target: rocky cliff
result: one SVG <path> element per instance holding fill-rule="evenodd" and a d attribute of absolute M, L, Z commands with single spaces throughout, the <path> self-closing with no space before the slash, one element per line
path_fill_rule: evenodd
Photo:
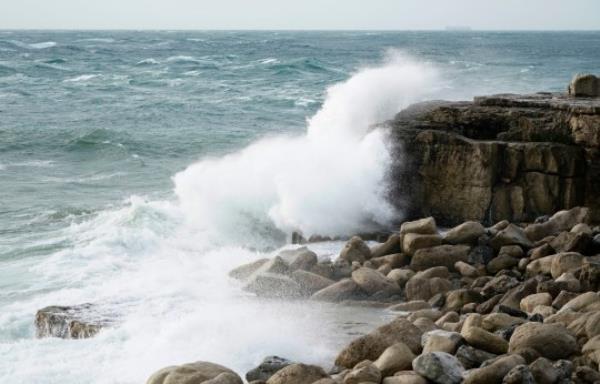
<path fill-rule="evenodd" d="M 401 112 L 391 121 L 385 124 L 390 127 L 395 163 L 389 176 L 393 179 L 391 194 L 393 201 L 405 212 L 408 218 L 434 216 L 441 223 L 448 225 L 468 220 L 492 223 L 505 219 L 512 221 L 530 221 L 558 210 L 583 205 L 590 207 L 593 220 L 600 221 L 600 98 L 578 98 L 565 94 L 539 93 L 531 95 L 515 95 L 511 94 L 477 97 L 471 102 L 453 102 L 439 101 L 416 104 Z"/>

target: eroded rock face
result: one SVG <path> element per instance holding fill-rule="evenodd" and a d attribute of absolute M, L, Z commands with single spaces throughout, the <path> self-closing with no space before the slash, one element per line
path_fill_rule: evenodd
<path fill-rule="evenodd" d="M 92 304 L 84 304 L 75 306 L 52 306 L 46 307 L 38 311 L 35 319 L 36 333 L 37 337 L 55 337 L 77 339 L 92 337 L 96 334 L 104 327 L 109 326 L 116 320 L 98 312 Z"/>
<path fill-rule="evenodd" d="M 600 99 L 576 99 L 563 94 L 544 93 L 531 95 L 498 95 L 475 98 L 474 102 L 427 102 L 414 105 L 399 113 L 394 120 L 387 123 L 391 130 L 391 139 L 399 160 L 390 174 L 393 181 L 392 201 L 401 201 L 408 218 L 433 216 L 443 225 L 452 225 L 472 220 L 490 224 L 505 219 L 512 222 L 533 221 L 536 217 L 580 205 L 590 207 L 594 220 L 600 218 L 600 143 Z M 577 80 L 573 90 L 588 89 L 589 80 Z"/>

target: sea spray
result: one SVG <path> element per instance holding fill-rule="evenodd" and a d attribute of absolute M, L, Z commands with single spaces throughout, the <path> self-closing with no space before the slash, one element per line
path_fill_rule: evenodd
<path fill-rule="evenodd" d="M 189 221 L 219 236 L 248 243 L 253 234 L 281 236 L 292 231 L 299 231 L 306 235 L 344 235 L 371 230 L 387 225 L 400 215 L 386 199 L 385 172 L 391 160 L 384 130 L 372 129 L 372 125 L 391 117 L 405 106 L 426 96 L 435 85 L 436 73 L 432 68 L 412 61 L 399 53 L 391 51 L 381 66 L 364 68 L 345 81 L 329 88 L 321 109 L 309 120 L 306 133 L 299 136 L 282 136 L 265 138 L 238 152 L 219 158 L 208 158 L 192 165 L 174 177 L 176 195 Z"/>

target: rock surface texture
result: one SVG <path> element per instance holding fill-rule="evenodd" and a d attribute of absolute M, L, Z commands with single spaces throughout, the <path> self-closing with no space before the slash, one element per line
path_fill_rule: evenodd
<path fill-rule="evenodd" d="M 474 98 L 474 102 L 427 102 L 413 105 L 398 114 L 395 119 L 386 123 L 391 129 L 391 138 L 397 160 L 391 175 L 393 181 L 392 198 L 411 217 L 434 216 L 440 224 L 452 225 L 471 220 L 491 224 L 505 219 L 514 222 L 531 221 L 540 216 L 581 205 L 590 207 L 594 221 L 600 219 L 600 114 L 600 98 L 581 98 L 562 94 L 540 93 L 531 95 L 499 95 Z M 593 81 L 586 78 L 573 82 L 574 89 L 586 88 Z"/>

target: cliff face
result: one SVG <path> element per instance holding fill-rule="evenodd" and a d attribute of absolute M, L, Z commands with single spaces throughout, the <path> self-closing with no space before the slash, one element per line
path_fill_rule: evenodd
<path fill-rule="evenodd" d="M 434 215 L 439 222 L 450 225 L 467 220 L 475 220 L 490 223 L 505 219 L 512 221 L 533 221 L 536 217 L 579 205 L 590 206 L 594 220 L 600 220 L 600 98 L 576 98 L 561 94 L 540 93 L 532 95 L 498 95 L 475 98 L 473 102 L 429 102 L 416 104 L 398 114 L 395 119 L 386 123 L 390 127 L 395 163 L 390 174 L 392 181 L 391 198 L 410 218 Z"/>

